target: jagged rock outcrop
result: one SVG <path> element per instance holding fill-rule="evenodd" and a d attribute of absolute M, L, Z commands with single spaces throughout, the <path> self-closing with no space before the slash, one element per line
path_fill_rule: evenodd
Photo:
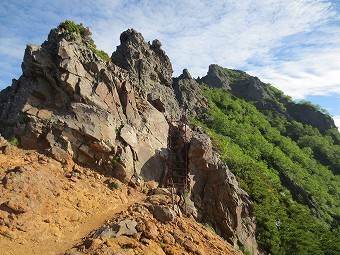
<path fill-rule="evenodd" d="M 256 227 L 256 220 L 252 214 L 252 205 L 246 192 L 241 189 L 235 177 L 230 171 L 226 165 L 222 163 L 220 157 L 213 149 L 212 143 L 209 137 L 198 126 L 192 133 L 188 157 L 189 157 L 189 171 L 191 190 L 191 197 L 198 211 L 198 217 L 201 221 L 210 222 L 217 231 L 222 236 L 235 246 L 241 245 L 254 254 L 259 254 L 255 237 Z"/>
<path fill-rule="evenodd" d="M 304 124 L 312 125 L 312 126 L 316 127 L 322 132 L 332 128 L 335 128 L 335 124 L 333 119 L 329 116 L 319 111 L 312 106 L 304 104 L 300 104 L 290 103 L 286 105 L 289 115 L 293 117 L 296 120 Z"/>
<path fill-rule="evenodd" d="M 230 81 L 229 77 L 227 77 L 223 71 L 219 66 L 215 64 L 211 64 L 209 67 L 207 75 L 201 78 L 200 81 L 200 82 L 211 86 L 211 87 L 218 88 L 223 88 L 227 90 L 230 90 Z"/>
<path fill-rule="evenodd" d="M 166 115 L 176 118 L 180 118 L 182 110 L 179 107 L 174 95 L 174 91 L 171 89 L 173 69 L 169 58 L 161 48 L 161 44 L 158 40 L 154 40 L 152 44 L 145 42 L 145 41 L 142 35 L 133 29 L 129 29 L 120 35 L 120 41 L 121 43 L 111 57 L 113 63 L 122 68 L 128 71 L 133 83 L 138 84 L 138 88 L 142 91 L 141 95 L 145 98 L 158 109 L 166 112 Z"/>
<path fill-rule="evenodd" d="M 142 100 L 136 90 L 138 85 L 132 83 L 126 71 L 109 62 L 104 62 L 83 43 L 72 38 L 67 31 L 60 29 L 52 29 L 48 39 L 42 46 L 32 45 L 27 46 L 22 66 L 23 74 L 19 80 L 14 80 L 12 86 L 1 92 L 0 97 L 0 131 L 3 135 L 8 137 L 13 135 L 19 138 L 22 147 L 42 150 L 47 152 L 60 161 L 68 162 L 72 159 L 83 164 L 94 164 L 101 165 L 102 170 L 123 180 L 128 180 L 134 175 L 139 176 L 144 179 L 159 180 L 163 167 L 163 156 L 161 152 L 167 145 L 167 135 L 168 125 L 163 114 L 145 100 Z"/>
<path fill-rule="evenodd" d="M 238 97 L 242 98 L 248 101 L 256 101 L 263 100 L 271 98 L 271 92 L 266 85 L 259 80 L 259 78 L 248 75 L 244 71 L 226 69 L 219 66 L 215 64 L 211 64 L 209 68 L 207 75 L 203 77 L 199 80 L 200 82 L 208 85 L 214 88 L 222 88 L 230 92 L 234 95 Z"/>
<path fill-rule="evenodd" d="M 192 78 L 188 70 L 184 69 L 182 74 L 177 78 L 173 78 L 173 88 L 178 102 L 180 106 L 185 112 L 187 115 L 194 116 L 199 114 L 203 114 L 209 105 L 207 100 L 203 95 L 202 90 L 200 86 L 196 80 Z"/>

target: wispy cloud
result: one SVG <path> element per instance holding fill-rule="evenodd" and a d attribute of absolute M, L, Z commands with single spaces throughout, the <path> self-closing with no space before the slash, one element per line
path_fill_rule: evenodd
<path fill-rule="evenodd" d="M 333 119 L 337 128 L 340 130 L 340 116 L 333 116 Z"/>
<path fill-rule="evenodd" d="M 143 33 L 146 40 L 160 39 L 173 64 L 176 77 L 185 67 L 195 76 L 202 76 L 206 74 L 208 65 L 214 63 L 227 67 L 245 70 L 278 87 L 295 98 L 302 98 L 308 95 L 335 93 L 340 94 L 340 85 L 338 75 L 340 68 L 340 55 L 335 53 L 340 51 L 340 28 L 336 2 L 321 0 L 261 0 L 213 0 L 189 1 L 175 0 L 171 1 L 131 0 L 126 1 L 120 0 L 76 1 L 62 0 L 49 2 L 49 4 L 42 0 L 23 1 L 3 0 L 0 4 L 0 30 L 2 35 L 0 46 L 0 58 L 8 64 L 2 64 L 6 71 L 0 71 L 0 88 L 10 81 L 11 70 L 19 69 L 23 54 L 24 45 L 28 43 L 40 44 L 47 36 L 49 29 L 56 26 L 65 19 L 72 19 L 78 22 L 82 22 L 93 30 L 93 36 L 98 47 L 110 53 L 114 51 L 119 42 L 119 36 L 122 31 L 132 27 Z M 13 76 L 17 76 L 17 72 L 13 72 Z"/>

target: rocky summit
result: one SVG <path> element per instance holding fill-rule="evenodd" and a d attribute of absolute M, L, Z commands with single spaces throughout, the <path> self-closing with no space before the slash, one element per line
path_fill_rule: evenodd
<path fill-rule="evenodd" d="M 121 34 L 120 44 L 110 57 L 96 49 L 88 28 L 67 21 L 52 29 L 43 45 L 28 45 L 25 51 L 21 77 L 0 93 L 0 227 L 0 254 L 156 254 L 269 254 L 280 247 L 268 244 L 269 230 L 280 231 L 282 223 L 279 217 L 268 225 L 263 222 L 262 199 L 275 192 L 270 188 L 263 194 L 253 190 L 254 182 L 248 182 L 244 175 L 251 178 L 250 165 L 256 171 L 265 165 L 255 165 L 244 153 L 250 141 L 234 146 L 234 130 L 224 131 L 237 122 L 226 122 L 236 116 L 236 109 L 242 111 L 244 116 L 256 107 L 264 114 L 269 114 L 269 110 L 276 109 L 278 117 L 308 125 L 314 125 L 320 133 L 335 127 L 330 117 L 310 106 L 296 104 L 257 78 L 243 72 L 211 65 L 206 77 L 194 79 L 186 68 L 179 77 L 173 78 L 172 66 L 158 39 L 146 43 L 141 33 L 131 28 Z M 303 184 L 283 168 L 279 168 L 274 176 L 265 184 L 282 182 L 282 198 L 289 204 L 289 193 L 294 191 L 323 217 L 320 207 Z M 232 105 L 223 95 L 229 95 L 245 103 L 243 107 Z M 262 156 L 254 149 L 253 158 L 259 160 Z M 229 117 L 220 117 L 229 110 Z M 226 142 L 223 137 L 228 135 L 232 137 Z M 275 168 L 279 164 L 276 160 L 271 169 Z M 242 153 L 233 149 L 244 148 Z M 270 170 L 264 170 L 261 174 L 268 174 Z M 269 200 L 275 205 L 279 200 Z M 261 132 L 267 134 L 263 125 Z M 235 176 L 232 171 L 241 174 Z M 245 162 L 237 163 L 242 158 Z M 246 130 L 243 126 L 239 132 Z"/>

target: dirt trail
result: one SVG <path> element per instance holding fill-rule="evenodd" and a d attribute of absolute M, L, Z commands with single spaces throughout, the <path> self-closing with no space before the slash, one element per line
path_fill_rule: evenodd
<path fill-rule="evenodd" d="M 82 238 L 87 236 L 91 231 L 98 228 L 103 225 L 106 221 L 114 217 L 114 215 L 119 213 L 127 209 L 131 205 L 144 199 L 145 195 L 141 194 L 137 194 L 125 204 L 117 204 L 114 209 L 107 211 L 107 205 L 103 205 L 102 211 L 91 217 L 89 217 L 79 224 L 79 225 L 76 229 L 68 228 L 63 230 L 64 236 L 57 238 L 53 238 L 51 237 L 43 241 L 35 243 L 28 242 L 27 244 L 23 243 L 14 242 L 7 239 L 0 240 L 0 254 L 5 255 L 15 254 L 16 255 L 42 254 L 47 255 L 58 254 L 64 252 L 80 242 Z"/>
<path fill-rule="evenodd" d="M 103 176 L 90 169 L 78 167 L 75 172 L 74 167 L 64 168 L 61 164 L 34 151 L 25 151 L 13 148 L 5 154 L 0 154 L 0 255 L 38 255 L 42 254 L 46 255 L 62 253 L 77 244 L 93 230 L 101 226 L 116 214 L 126 210 L 130 205 L 144 200 L 145 196 L 119 182 L 120 189 L 110 189 L 108 183 L 115 180 Z"/>

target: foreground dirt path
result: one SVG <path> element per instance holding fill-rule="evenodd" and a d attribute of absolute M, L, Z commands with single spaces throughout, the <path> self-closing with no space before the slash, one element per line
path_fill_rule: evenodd
<path fill-rule="evenodd" d="M 62 253 L 71 248 L 75 245 L 80 242 L 82 238 L 87 236 L 91 231 L 98 228 L 103 225 L 106 221 L 114 217 L 114 215 L 126 210 L 129 206 L 144 199 L 146 195 L 138 194 L 127 203 L 125 204 L 116 204 L 115 207 L 117 208 L 104 212 L 100 212 L 93 216 L 88 218 L 83 222 L 75 229 L 64 229 L 64 235 L 57 239 L 52 237 L 40 242 L 23 244 L 24 243 L 18 243 L 14 241 L 10 241 L 9 239 L 0 240 L 0 254 L 5 255 L 15 254 L 16 255 L 40 254 L 49 255 Z M 107 209 L 107 205 L 101 209 L 106 210 Z"/>
<path fill-rule="evenodd" d="M 46 255 L 63 253 L 78 243 L 93 230 L 98 228 L 117 214 L 125 210 L 131 205 L 144 199 L 145 195 L 119 183 L 120 189 L 110 188 L 110 183 L 115 180 L 102 176 L 90 169 L 72 166 L 68 168 L 55 161 L 33 151 L 25 151 L 14 148 L 5 154 L 0 154 L 0 255 L 38 255 L 42 254 Z"/>

